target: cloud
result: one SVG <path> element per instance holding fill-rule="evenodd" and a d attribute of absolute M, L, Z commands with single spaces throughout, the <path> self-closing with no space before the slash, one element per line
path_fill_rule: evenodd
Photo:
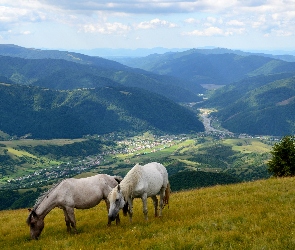
<path fill-rule="evenodd" d="M 184 20 L 185 23 L 192 24 L 196 24 L 200 23 L 200 20 L 198 20 L 194 18 L 188 18 Z"/>
<path fill-rule="evenodd" d="M 3 23 L 9 23 L 28 22 L 37 22 L 41 20 L 45 19 L 45 17 L 43 13 L 37 10 L 26 8 L 12 7 L 0 6 L 0 22 Z"/>
<path fill-rule="evenodd" d="M 169 22 L 165 20 L 161 20 L 157 18 L 149 21 L 140 22 L 140 23 L 136 25 L 136 29 L 152 29 L 160 27 L 174 28 L 178 26 L 177 25 L 173 23 Z"/>
<path fill-rule="evenodd" d="M 216 36 L 227 36 L 232 35 L 232 33 L 227 31 L 222 30 L 221 28 L 215 27 L 210 27 L 203 30 L 194 30 L 190 32 L 183 32 L 182 35 L 187 36 L 199 36 L 203 37 Z"/>
<path fill-rule="evenodd" d="M 69 10 L 88 11 L 110 11 L 114 12 L 137 13 L 185 13 L 206 10 L 212 10 L 223 7 L 230 8 L 235 1 L 221 0 L 217 1 L 209 0 L 201 0 L 197 1 L 189 0 L 188 1 L 182 0 L 183 1 L 175 0 L 156 0 L 152 1 L 148 0 L 132 0 L 128 1 L 116 0 L 111 1 L 99 0 L 88 1 L 74 0 L 39 0 L 40 2 L 59 7 L 65 9 Z M 228 4 L 224 4 L 225 1 Z"/>
<path fill-rule="evenodd" d="M 112 34 L 123 34 L 129 31 L 131 28 L 130 26 L 119 23 L 118 22 L 110 23 L 106 22 L 108 23 L 96 24 L 89 24 L 81 25 L 80 30 L 80 32 L 89 33 Z"/>
<path fill-rule="evenodd" d="M 28 1 L 18 0 L 0 0 L 0 35 L 5 36 L 23 33 L 27 35 L 31 29 L 37 37 L 38 29 L 44 23 L 53 30 L 57 26 L 67 30 L 71 29 L 74 33 L 101 34 L 108 35 L 112 34 L 125 35 L 132 32 L 141 34 L 134 34 L 135 37 L 142 37 L 143 42 L 145 31 L 156 29 L 169 29 L 169 34 L 179 36 L 180 28 L 183 36 L 197 36 L 202 37 L 229 36 L 256 33 L 266 37 L 271 36 L 285 37 L 295 35 L 295 8 L 293 0 L 285 0 L 281 1 L 273 0 L 173 0 L 115 0 L 111 1 L 103 0 L 32 0 Z"/>
<path fill-rule="evenodd" d="M 230 21 L 226 22 L 226 25 L 233 26 L 245 26 L 244 22 L 237 20 L 228 20 Z"/>
<path fill-rule="evenodd" d="M 31 31 L 22 31 L 21 34 L 24 35 L 30 35 L 31 33 Z"/>
<path fill-rule="evenodd" d="M 126 25 L 122 23 L 116 22 L 112 23 L 108 22 L 104 22 L 92 24 L 88 24 L 80 25 L 80 27 L 79 31 L 81 32 L 90 33 L 111 34 L 116 34 L 120 35 L 125 34 L 132 30 L 141 29 L 145 30 L 150 29 L 154 29 L 162 27 L 171 28 L 177 27 L 177 25 L 173 23 L 169 22 L 165 20 L 161 20 L 157 18 L 156 18 L 149 21 L 139 22 L 141 23 L 135 23 L 131 26 L 132 25 Z"/>

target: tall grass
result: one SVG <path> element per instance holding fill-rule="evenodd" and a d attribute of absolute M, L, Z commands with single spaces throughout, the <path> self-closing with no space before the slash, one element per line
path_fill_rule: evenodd
<path fill-rule="evenodd" d="M 25 222 L 28 213 L 26 210 L 6 211 L 0 212 L 0 249 L 295 249 L 295 178 L 282 178 L 231 185 L 214 187 L 175 193 L 171 195 L 169 210 L 166 206 L 162 218 L 153 218 L 152 200 L 149 201 L 149 221 L 145 223 L 142 211 L 142 205 L 140 200 L 135 200 L 134 207 L 134 219 L 131 225 L 128 218 L 121 216 L 121 224 L 107 227 L 107 212 L 103 202 L 93 209 L 85 210 L 76 210 L 78 234 L 67 234 L 62 210 L 56 209 L 49 213 L 45 220 L 45 227 L 38 242 L 29 239 L 29 229 Z"/>

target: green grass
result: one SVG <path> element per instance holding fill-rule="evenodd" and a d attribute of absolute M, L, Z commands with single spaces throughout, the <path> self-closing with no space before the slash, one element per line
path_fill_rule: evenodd
<path fill-rule="evenodd" d="M 59 145 L 59 146 L 67 144 L 71 144 L 75 142 L 80 142 L 86 140 L 84 139 L 59 139 L 43 140 L 39 140 L 27 139 L 25 140 L 18 140 L 4 141 L 0 141 L 0 143 L 5 145 L 8 147 L 28 146 L 33 146 L 44 145 L 42 146 L 51 145 Z"/>
<path fill-rule="evenodd" d="M 258 153 L 266 153 L 271 151 L 272 146 L 266 144 L 261 141 L 262 140 L 256 139 L 227 139 L 223 141 L 226 144 L 231 145 L 233 150 L 245 153 L 253 153 L 251 152 Z"/>
<path fill-rule="evenodd" d="M 120 154 L 116 155 L 117 159 L 126 161 L 127 159 L 131 162 L 135 164 L 138 163 L 139 159 L 142 161 L 149 160 L 150 162 L 152 161 L 171 156 L 171 154 L 172 154 L 178 150 L 181 150 L 182 148 L 186 148 L 195 143 L 194 142 L 193 140 L 185 140 L 185 141 L 177 143 L 177 144 L 167 147 L 164 148 L 163 145 L 154 148 L 157 150 L 154 153 L 154 149 L 148 149 L 140 150 L 135 153 L 131 154 L 132 153 L 126 154 Z M 161 149 L 161 150 L 158 149 L 162 148 Z"/>
<path fill-rule="evenodd" d="M 8 153 L 9 153 L 18 157 L 25 156 L 27 156 L 33 158 L 37 158 L 36 156 L 29 153 L 25 151 L 21 150 L 17 150 L 13 148 L 9 147 L 7 147 Z"/>
<path fill-rule="evenodd" d="M 282 179 L 271 179 L 234 185 L 218 186 L 183 192 L 173 193 L 170 200 L 170 207 L 164 209 L 162 218 L 153 218 L 152 203 L 149 199 L 149 221 L 145 222 L 141 209 L 142 207 L 140 200 L 136 200 L 134 207 L 134 222 L 130 224 L 128 218 L 121 216 L 121 226 L 106 227 L 107 215 L 104 203 L 99 204 L 96 208 L 85 210 L 76 210 L 78 234 L 67 234 L 62 211 L 61 209 L 55 209 L 49 213 L 45 220 L 45 227 L 38 242 L 29 239 L 29 229 L 25 222 L 28 213 L 26 210 L 0 211 L 0 243 L 1 249 L 295 249 L 295 178 L 284 178 Z"/>

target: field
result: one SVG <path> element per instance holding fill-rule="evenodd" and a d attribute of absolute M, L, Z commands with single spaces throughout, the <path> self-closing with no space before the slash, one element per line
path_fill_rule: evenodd
<path fill-rule="evenodd" d="M 128 218 L 121 216 L 121 222 L 119 226 L 114 225 L 107 227 L 107 215 L 104 203 L 99 204 L 96 208 L 86 210 L 76 210 L 78 234 L 67 234 L 62 212 L 59 208 L 51 211 L 45 219 L 45 227 L 38 242 L 29 239 L 29 229 L 25 222 L 28 213 L 26 209 L 6 211 L 0 211 L 0 243 L 1 249 L 295 249 L 295 178 L 288 178 L 276 179 L 272 178 L 266 180 L 191 190 L 183 192 L 172 193 L 169 208 L 165 207 L 162 218 L 153 218 L 152 201 L 149 199 L 149 221 L 145 222 L 141 209 L 142 207 L 140 200 L 136 200 L 134 207 L 134 219 L 131 225 Z"/>

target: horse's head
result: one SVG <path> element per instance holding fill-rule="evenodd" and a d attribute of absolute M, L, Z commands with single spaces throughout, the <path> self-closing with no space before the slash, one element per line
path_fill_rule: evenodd
<path fill-rule="evenodd" d="M 124 196 L 123 195 L 121 191 L 120 185 L 117 185 L 117 187 L 113 188 L 111 192 L 110 192 L 108 196 L 108 200 L 110 205 L 108 216 L 109 217 L 109 221 L 114 221 L 117 216 L 119 212 L 119 210 L 123 208 L 125 204 Z"/>
<path fill-rule="evenodd" d="M 29 215 L 27 219 L 27 223 L 30 227 L 30 234 L 32 239 L 38 240 L 39 237 L 44 227 L 44 220 L 38 216 L 34 210 L 29 209 Z"/>

